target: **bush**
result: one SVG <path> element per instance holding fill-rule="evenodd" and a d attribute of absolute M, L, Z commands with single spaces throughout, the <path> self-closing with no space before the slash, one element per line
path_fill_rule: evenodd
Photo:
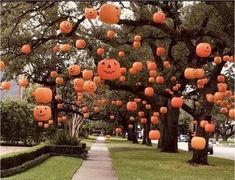
<path fill-rule="evenodd" d="M 14 100 L 9 98 L 1 102 L 0 101 L 1 115 L 1 140 L 7 143 L 13 144 L 17 144 L 20 142 L 26 145 L 38 143 L 43 141 L 46 140 L 48 135 L 54 134 L 55 130 L 55 129 L 51 128 L 47 129 L 45 133 L 43 132 L 43 128 L 38 127 L 37 122 L 34 120 L 33 115 L 33 109 L 34 105 L 27 102 L 28 101 L 22 100 Z"/>
<path fill-rule="evenodd" d="M 65 145 L 76 146 L 80 144 L 81 139 L 75 138 L 77 137 L 72 137 L 64 132 L 64 131 L 60 132 L 57 133 L 52 141 L 53 144 L 58 145 Z"/>

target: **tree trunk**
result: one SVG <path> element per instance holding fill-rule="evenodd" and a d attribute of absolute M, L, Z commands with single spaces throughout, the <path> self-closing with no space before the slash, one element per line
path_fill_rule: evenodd
<path fill-rule="evenodd" d="M 149 137 L 149 131 L 151 130 L 150 127 L 151 123 L 150 122 L 150 117 L 149 115 L 146 117 L 149 117 L 149 118 L 147 118 L 147 121 L 146 126 L 145 124 L 146 128 L 145 132 L 146 140 L 146 146 L 152 146 L 151 139 Z"/>
<path fill-rule="evenodd" d="M 161 120 L 160 125 L 160 130 L 161 134 L 160 139 L 158 143 L 158 147 L 161 152 L 171 152 L 173 153 L 178 152 L 177 136 L 178 134 L 178 124 L 179 112 L 179 108 L 172 108 L 171 104 L 170 106 L 170 100 L 168 103 L 168 111 L 165 115 Z"/>
<path fill-rule="evenodd" d="M 144 125 L 143 130 L 144 128 L 142 140 L 142 144 L 146 144 L 146 125 Z"/>
<path fill-rule="evenodd" d="M 136 129 L 135 124 L 133 124 L 132 135 L 132 141 L 134 144 L 138 144 L 139 143 L 137 137 Z"/>
<path fill-rule="evenodd" d="M 127 140 L 130 141 L 132 141 L 133 137 L 132 139 L 132 133 L 130 129 L 128 129 L 127 133 L 128 131 L 128 136 Z"/>

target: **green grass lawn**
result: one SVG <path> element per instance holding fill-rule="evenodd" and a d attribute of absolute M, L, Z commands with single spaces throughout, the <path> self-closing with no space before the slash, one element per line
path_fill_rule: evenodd
<path fill-rule="evenodd" d="M 187 152 L 171 153 L 165 153 L 157 152 L 155 143 L 152 147 L 147 147 L 143 145 L 139 144 L 132 144 L 128 141 L 116 138 L 112 138 L 110 139 L 106 139 L 111 155 L 113 166 L 117 173 L 119 180 L 199 180 L 234 180 L 234 162 L 231 160 L 225 160 L 225 159 L 209 157 L 209 162 L 210 166 L 193 166 L 187 163 L 187 160 L 191 159 L 191 153 Z"/>
<path fill-rule="evenodd" d="M 77 169 L 81 166 L 82 162 L 82 159 L 78 158 L 62 156 L 52 156 L 41 164 L 24 172 L 7 178 L 2 178 L 5 180 L 70 180 L 73 175 Z"/>

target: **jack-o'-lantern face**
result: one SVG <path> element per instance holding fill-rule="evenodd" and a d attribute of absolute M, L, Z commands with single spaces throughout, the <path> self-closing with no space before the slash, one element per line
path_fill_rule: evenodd
<path fill-rule="evenodd" d="M 80 66 L 78 65 L 71 65 L 68 67 L 68 71 L 70 76 L 74 76 L 80 74 Z"/>
<path fill-rule="evenodd" d="M 127 103 L 127 110 L 130 111 L 135 111 L 137 108 L 137 103 L 135 101 L 131 101 Z"/>
<path fill-rule="evenodd" d="M 98 66 L 97 71 L 98 75 L 102 78 L 100 79 L 108 80 L 112 80 L 119 79 L 121 75 L 120 68 L 120 64 L 117 60 L 113 59 L 104 59 L 102 60 L 98 63 Z"/>
<path fill-rule="evenodd" d="M 99 15 L 100 21 L 101 21 L 108 24 L 115 24 L 119 22 L 120 17 L 121 13 L 121 9 L 118 6 L 110 4 L 103 4 L 100 9 L 99 11 Z"/>
<path fill-rule="evenodd" d="M 95 19 L 97 16 L 97 10 L 93 8 L 85 8 L 85 18 L 88 19 Z"/>
<path fill-rule="evenodd" d="M 200 57 L 205 57 L 203 58 L 210 56 L 212 49 L 210 44 L 206 43 L 199 43 L 196 47 L 196 54 Z"/>
<path fill-rule="evenodd" d="M 38 121 L 48 121 L 51 117 L 51 108 L 48 106 L 36 106 L 34 109 L 33 115 L 34 113 L 34 118 Z"/>
<path fill-rule="evenodd" d="M 62 21 L 60 24 L 60 31 L 63 33 L 70 33 L 72 30 L 72 24 L 68 21 Z"/>
<path fill-rule="evenodd" d="M 96 91 L 97 87 L 95 82 L 88 80 L 89 81 L 85 81 L 83 86 L 83 90 L 89 94 L 92 94 Z"/>
<path fill-rule="evenodd" d="M 75 78 L 73 81 L 74 86 L 77 87 L 83 87 L 84 83 L 84 79 L 80 78 Z"/>

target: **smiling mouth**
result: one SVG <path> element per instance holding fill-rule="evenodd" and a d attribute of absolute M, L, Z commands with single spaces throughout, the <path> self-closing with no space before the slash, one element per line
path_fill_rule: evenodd
<path fill-rule="evenodd" d="M 38 114 L 39 117 L 44 117 L 46 115 L 44 114 Z"/>
<path fill-rule="evenodd" d="M 116 72 L 114 71 L 105 71 L 105 70 L 103 71 L 107 74 L 112 74 Z"/>

